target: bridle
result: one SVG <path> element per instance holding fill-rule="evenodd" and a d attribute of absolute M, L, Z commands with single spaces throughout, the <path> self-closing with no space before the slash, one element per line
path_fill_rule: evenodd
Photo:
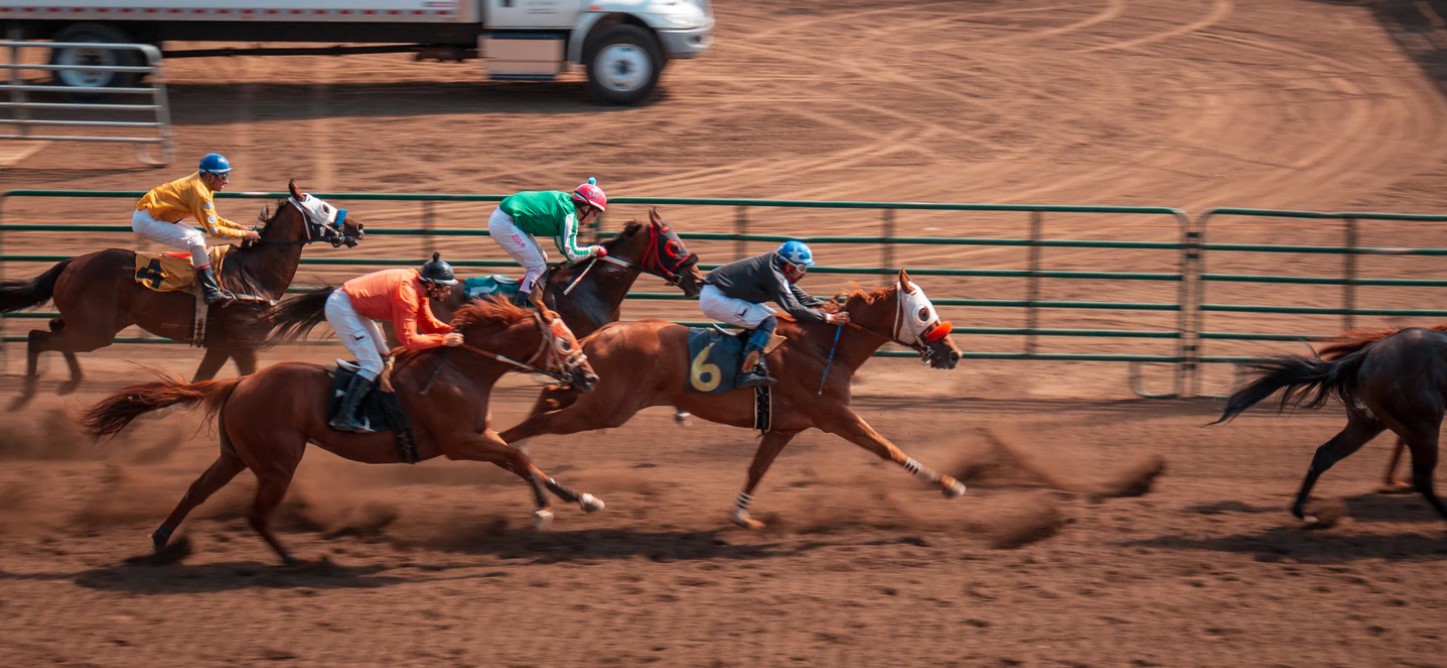
<path fill-rule="evenodd" d="M 618 266 L 638 269 L 663 279 L 669 285 L 680 288 L 682 281 L 681 270 L 699 261 L 696 253 L 686 252 L 680 241 L 669 235 L 671 228 L 665 224 L 657 224 L 650 222 L 648 226 L 649 239 L 640 263 L 636 263 L 610 255 L 601 258 L 594 256 L 583 270 L 564 290 L 562 294 L 567 295 L 576 287 L 599 260 Z M 659 238 L 661 234 L 667 238 L 662 244 L 663 252 L 659 250 Z"/>
<path fill-rule="evenodd" d="M 347 213 L 347 209 L 337 209 L 338 215 L 334 224 L 322 221 L 308 208 L 296 201 L 295 197 L 288 197 L 285 202 L 295 206 L 303 216 L 305 237 L 298 240 L 271 240 L 263 238 L 253 243 L 272 245 L 306 245 L 318 241 L 325 241 L 331 243 L 333 247 L 339 247 L 344 244 L 351 248 L 357 245 L 356 239 L 345 235 L 343 224 Z M 269 221 L 263 224 L 263 229 L 271 224 Z"/>
<path fill-rule="evenodd" d="M 556 317 L 550 322 L 545 322 L 541 314 L 533 311 L 532 315 L 542 335 L 537 350 L 524 361 L 518 361 L 507 356 L 463 343 L 458 348 L 517 368 L 524 371 L 543 375 L 563 383 L 571 383 L 574 379 L 570 370 L 580 365 L 587 360 L 580 347 L 569 350 L 564 349 L 565 344 L 570 345 L 567 337 L 562 336 L 567 327 Z"/>

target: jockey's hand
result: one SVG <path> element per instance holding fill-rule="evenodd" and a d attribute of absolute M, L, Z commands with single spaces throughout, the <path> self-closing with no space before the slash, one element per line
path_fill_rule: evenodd
<path fill-rule="evenodd" d="M 833 325 L 847 325 L 850 321 L 849 313 L 846 311 L 840 311 L 838 312 L 826 314 L 826 323 Z"/>
<path fill-rule="evenodd" d="M 255 242 L 260 241 L 260 235 L 257 231 L 253 230 L 248 230 L 243 233 L 241 237 L 244 241 Z"/>
<path fill-rule="evenodd" d="M 603 258 L 607 256 L 607 252 L 605 248 L 601 246 L 595 246 L 594 248 L 593 255 L 598 258 Z"/>
<path fill-rule="evenodd" d="M 457 347 L 463 344 L 464 339 L 462 334 L 457 332 L 450 332 L 445 334 L 444 335 L 444 345 L 448 347 Z"/>

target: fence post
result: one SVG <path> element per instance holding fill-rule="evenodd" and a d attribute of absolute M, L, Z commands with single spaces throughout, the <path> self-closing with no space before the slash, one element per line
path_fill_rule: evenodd
<path fill-rule="evenodd" d="M 1356 306 L 1357 255 L 1358 235 L 1357 222 L 1355 218 L 1345 218 L 1344 243 L 1348 252 L 1344 255 L 1343 278 L 1343 302 L 1345 312 L 1343 318 L 1344 331 L 1349 331 L 1353 329 L 1355 324 L 1355 316 L 1353 312 Z"/>
<path fill-rule="evenodd" d="M 749 224 L 746 206 L 739 206 L 736 211 L 735 224 L 735 234 L 742 236 L 747 234 Z M 747 257 L 747 241 L 741 238 L 736 241 L 735 260 Z"/>
<path fill-rule="evenodd" d="M 882 223 L 881 236 L 887 240 L 882 244 L 881 259 L 881 267 L 885 277 L 892 273 L 892 269 L 895 265 L 894 248 L 893 240 L 895 235 L 895 213 L 893 209 L 884 209 L 882 215 Z"/>
<path fill-rule="evenodd" d="M 1039 321 L 1039 310 L 1038 305 L 1041 289 L 1041 280 L 1042 248 L 1040 244 L 1043 234 L 1043 212 L 1035 211 L 1030 214 L 1029 231 L 1029 245 L 1027 249 L 1027 267 L 1029 274 L 1027 281 L 1027 294 L 1025 352 L 1031 355 L 1036 353 L 1038 346 L 1036 331 Z"/>
<path fill-rule="evenodd" d="M 421 257 L 425 259 L 430 259 L 432 253 L 435 249 L 435 244 L 432 235 L 435 214 L 434 203 L 430 201 L 422 201 L 422 218 L 421 225 L 423 232 L 421 237 L 422 241 Z"/>
<path fill-rule="evenodd" d="M 1200 306 L 1204 283 L 1201 279 L 1202 267 L 1201 241 L 1204 219 L 1200 221 L 1201 227 L 1182 213 L 1179 221 L 1182 228 L 1183 246 L 1179 270 L 1183 282 L 1177 294 L 1181 309 L 1178 319 L 1178 356 L 1182 358 L 1176 378 L 1176 392 L 1179 398 L 1190 398 L 1199 391 L 1199 333 L 1203 316 Z"/>

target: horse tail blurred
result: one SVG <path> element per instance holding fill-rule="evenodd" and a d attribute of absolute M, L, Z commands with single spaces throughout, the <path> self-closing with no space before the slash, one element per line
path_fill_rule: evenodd
<path fill-rule="evenodd" d="M 7 313 L 40 305 L 52 298 L 55 285 L 59 275 L 66 269 L 73 259 L 66 259 L 56 264 L 50 269 L 36 278 L 28 280 L 20 279 L 6 280 L 0 283 L 0 313 Z"/>
<path fill-rule="evenodd" d="M 207 420 L 214 417 L 242 379 L 211 380 L 188 384 L 173 376 L 163 380 L 133 385 L 120 390 L 98 403 L 82 416 L 81 423 L 87 433 L 96 440 L 116 434 L 141 415 L 169 406 L 205 404 Z"/>
<path fill-rule="evenodd" d="M 1255 378 L 1230 396 L 1220 418 L 1211 424 L 1229 421 L 1245 410 L 1278 392 L 1282 392 L 1278 411 L 1283 411 L 1290 406 L 1314 409 L 1321 407 L 1334 395 L 1350 408 L 1354 405 L 1357 386 L 1357 373 L 1368 351 L 1363 349 L 1352 352 L 1334 360 L 1296 356 L 1282 356 L 1241 365 L 1255 374 Z"/>
<path fill-rule="evenodd" d="M 327 286 L 284 300 L 273 308 L 268 318 L 269 334 L 265 345 L 270 346 L 293 341 L 305 335 L 325 319 L 325 305 L 327 300 L 337 288 Z"/>
<path fill-rule="evenodd" d="M 1317 354 L 1324 360 L 1335 360 L 1373 344 L 1401 331 L 1404 328 L 1389 328 L 1377 330 L 1359 330 L 1348 332 L 1338 339 L 1320 349 Z M 1447 324 L 1437 324 L 1428 329 L 1447 332 Z"/>

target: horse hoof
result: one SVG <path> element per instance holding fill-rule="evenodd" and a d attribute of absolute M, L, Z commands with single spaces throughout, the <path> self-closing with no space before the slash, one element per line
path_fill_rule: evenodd
<path fill-rule="evenodd" d="M 941 490 L 943 495 L 946 499 L 953 499 L 958 498 L 966 493 L 966 485 L 958 481 L 954 481 L 953 483 L 945 487 Z"/>
<path fill-rule="evenodd" d="M 11 403 L 8 410 L 14 412 L 24 408 L 33 398 L 35 392 L 31 391 L 17 396 Z"/>
<path fill-rule="evenodd" d="M 67 381 L 58 386 L 56 394 L 60 396 L 64 396 L 72 393 L 79 387 L 79 381 Z"/>
<path fill-rule="evenodd" d="M 540 509 L 533 512 L 533 524 L 535 529 L 540 530 L 544 530 L 548 528 L 553 519 L 553 512 L 549 509 Z"/>
<path fill-rule="evenodd" d="M 677 426 L 682 427 L 686 427 L 690 424 L 688 418 L 691 417 L 691 413 L 684 411 L 676 411 L 673 418 Z"/>
<path fill-rule="evenodd" d="M 735 525 L 752 530 L 759 530 L 766 527 L 765 523 L 749 517 L 747 513 L 740 513 L 736 512 L 731 515 L 731 520 Z"/>
<path fill-rule="evenodd" d="M 1379 488 L 1378 492 L 1382 494 L 1406 494 L 1415 491 L 1411 484 L 1401 481 L 1394 480 L 1385 483 Z"/>
<path fill-rule="evenodd" d="M 582 493 L 579 499 L 579 505 L 586 513 L 593 513 L 604 509 L 605 505 L 603 501 L 587 493 Z"/>

